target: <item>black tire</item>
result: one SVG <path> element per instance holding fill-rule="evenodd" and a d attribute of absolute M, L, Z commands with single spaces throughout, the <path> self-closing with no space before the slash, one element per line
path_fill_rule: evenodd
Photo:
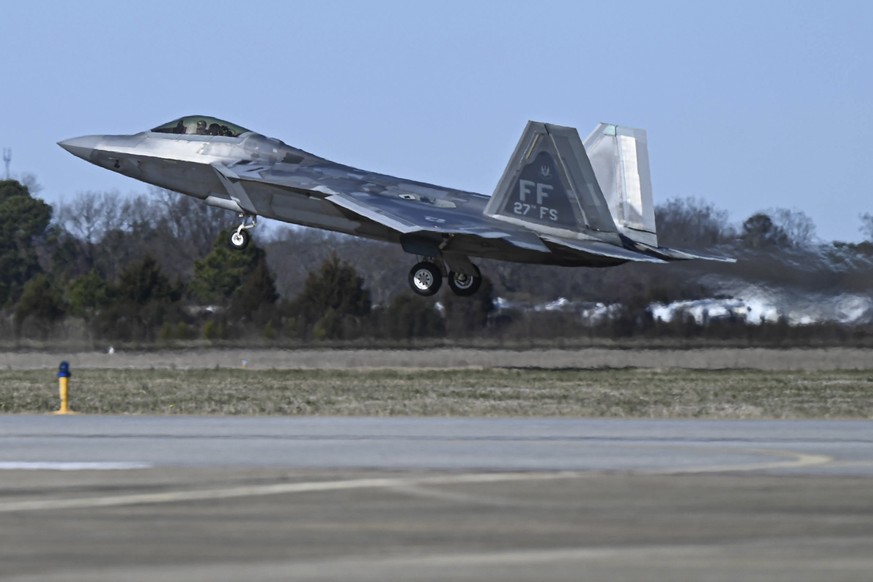
<path fill-rule="evenodd" d="M 408 281 L 412 290 L 419 295 L 424 296 L 432 296 L 438 292 L 442 283 L 442 274 L 439 268 L 433 263 L 424 261 L 417 264 L 410 270 L 408 277 Z"/>
<path fill-rule="evenodd" d="M 464 297 L 474 295 L 480 288 L 482 280 L 481 273 L 478 268 L 474 264 L 475 275 L 466 275 L 461 273 L 457 273 L 453 271 L 449 272 L 448 281 L 449 286 L 456 295 Z"/>
<path fill-rule="evenodd" d="M 248 231 L 244 229 L 238 232 L 233 230 L 229 238 L 229 246 L 233 249 L 238 250 L 242 250 L 246 248 L 250 242 L 251 236 Z"/>

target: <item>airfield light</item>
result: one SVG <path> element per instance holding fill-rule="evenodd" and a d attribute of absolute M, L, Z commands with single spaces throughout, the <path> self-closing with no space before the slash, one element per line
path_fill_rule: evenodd
<path fill-rule="evenodd" d="M 72 375 L 70 371 L 69 363 L 66 361 L 62 361 L 59 366 L 58 372 L 60 401 L 60 408 L 54 414 L 72 414 L 72 412 L 69 408 L 69 379 Z"/>

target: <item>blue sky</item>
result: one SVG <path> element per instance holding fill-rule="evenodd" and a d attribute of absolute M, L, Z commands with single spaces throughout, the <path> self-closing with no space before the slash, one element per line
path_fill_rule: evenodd
<path fill-rule="evenodd" d="M 600 120 L 648 129 L 655 201 L 694 195 L 727 210 L 737 224 L 758 210 L 774 207 L 798 208 L 813 218 L 823 240 L 860 240 L 858 213 L 873 212 L 873 111 L 873 2 L 556 2 L 472 2 L 234 1 L 64 2 L 0 0 L 0 147 L 13 148 L 12 174 L 34 173 L 44 189 L 39 195 L 52 203 L 84 191 L 146 192 L 145 185 L 84 163 L 54 145 L 61 139 L 87 134 L 133 133 L 187 114 L 218 116 L 336 161 L 368 169 L 484 193 L 492 192 L 528 118 L 577 127 L 583 139 Z"/>

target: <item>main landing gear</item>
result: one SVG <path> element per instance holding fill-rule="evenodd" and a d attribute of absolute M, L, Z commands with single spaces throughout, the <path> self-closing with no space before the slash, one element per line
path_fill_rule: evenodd
<path fill-rule="evenodd" d="M 474 266 L 475 274 L 472 275 L 463 273 L 450 272 L 448 279 L 449 286 L 454 293 L 459 296 L 469 296 L 473 295 L 479 290 L 482 280 L 481 273 L 478 268 Z"/>
<path fill-rule="evenodd" d="M 442 285 L 443 277 L 442 269 L 432 261 L 423 261 L 416 264 L 409 272 L 408 279 L 411 289 L 420 296 L 431 296 L 437 293 Z M 482 280 L 481 273 L 475 265 L 470 264 L 473 270 L 472 274 L 448 271 L 448 285 L 457 296 L 471 296 L 479 289 Z"/>
<path fill-rule="evenodd" d="M 443 277 L 441 271 L 437 265 L 428 261 L 424 261 L 416 264 L 410 271 L 408 278 L 410 286 L 414 292 L 422 296 L 431 296 L 437 293 L 441 286 Z"/>
<path fill-rule="evenodd" d="M 257 215 L 241 214 L 242 222 L 238 228 L 231 234 L 229 241 L 230 247 L 237 250 L 241 250 L 247 247 L 251 240 L 251 236 L 248 231 L 256 226 L 257 226 Z"/>

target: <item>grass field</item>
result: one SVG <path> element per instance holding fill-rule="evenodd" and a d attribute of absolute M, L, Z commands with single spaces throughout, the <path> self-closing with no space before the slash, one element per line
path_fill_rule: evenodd
<path fill-rule="evenodd" d="M 642 417 L 661 418 L 873 418 L 873 370 L 771 371 L 740 369 L 539 369 L 535 368 L 433 369 L 361 369 L 287 370 L 213 368 L 209 369 L 75 369 L 71 383 L 71 408 L 87 414 L 347 415 Z M 0 370 L 0 413 L 46 413 L 58 407 L 57 381 L 53 370 Z"/>
<path fill-rule="evenodd" d="M 726 347 L 664 348 L 623 346 L 610 348 L 531 348 L 499 349 L 470 347 L 438 347 L 415 349 L 318 348 L 314 349 L 210 348 L 143 350 L 117 350 L 112 355 L 102 351 L 17 350 L 0 352 L 0 370 L 23 370 L 56 369 L 61 360 L 69 361 L 73 370 L 103 368 L 128 369 L 205 369 L 246 367 L 261 370 L 339 369 L 476 368 L 499 368 L 514 367 L 556 369 L 638 368 L 719 369 L 744 369 L 797 371 L 873 369 L 873 348 L 730 348 Z"/>

